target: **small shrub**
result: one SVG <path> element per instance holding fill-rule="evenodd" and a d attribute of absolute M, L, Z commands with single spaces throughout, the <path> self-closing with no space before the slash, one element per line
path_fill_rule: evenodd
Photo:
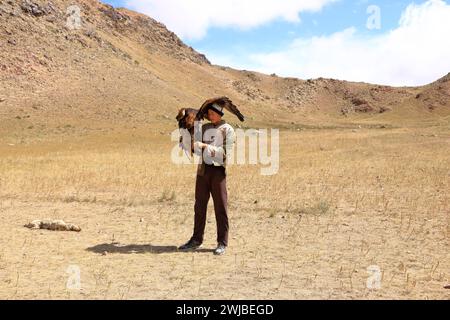
<path fill-rule="evenodd" d="M 170 192 L 169 190 L 165 189 L 162 194 L 161 197 L 158 198 L 158 202 L 168 202 L 175 201 L 176 199 L 176 195 L 175 191 Z"/>
<path fill-rule="evenodd" d="M 310 207 L 302 209 L 301 212 L 301 213 L 314 215 L 323 215 L 329 212 L 331 207 L 331 204 L 326 200 L 321 200 L 317 202 L 317 203 Z"/>

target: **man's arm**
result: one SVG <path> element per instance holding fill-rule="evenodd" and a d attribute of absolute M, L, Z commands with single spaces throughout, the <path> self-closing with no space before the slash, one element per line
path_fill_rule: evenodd
<path fill-rule="evenodd" d="M 216 139 L 214 143 L 210 144 L 205 143 L 201 142 L 196 142 L 197 147 L 202 150 L 206 150 L 207 155 L 212 158 L 220 158 L 224 161 L 229 150 L 232 149 L 235 142 L 235 134 L 234 130 L 231 126 L 227 125 L 223 130 L 219 130 L 221 133 L 221 139 Z"/>

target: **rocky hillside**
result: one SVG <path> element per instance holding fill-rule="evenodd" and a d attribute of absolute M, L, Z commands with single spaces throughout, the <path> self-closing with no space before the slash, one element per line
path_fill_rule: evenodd
<path fill-rule="evenodd" d="M 75 132 L 103 128 L 134 127 L 157 123 L 172 124 L 175 111 L 182 106 L 199 106 L 206 98 L 217 95 L 227 95 L 239 104 L 250 123 L 267 123 L 285 125 L 310 122 L 340 121 L 360 115 L 376 118 L 404 111 L 403 105 L 412 106 L 419 114 L 450 113 L 450 86 L 449 75 L 426 87 L 412 88 L 398 88 L 326 79 L 299 80 L 212 65 L 205 56 L 186 45 L 162 24 L 147 16 L 124 9 L 115 9 L 96 0 L 67 1 L 63 0 L 0 0 L 0 131 L 4 134 L 14 129 L 37 136 L 52 132 Z M 81 15 L 79 20 L 74 19 L 77 9 Z"/>
<path fill-rule="evenodd" d="M 439 110 L 444 108 L 448 108 L 450 100 L 450 73 L 445 76 L 429 85 L 421 88 L 421 92 L 416 95 L 415 98 L 419 103 L 431 111 L 435 110 Z"/>

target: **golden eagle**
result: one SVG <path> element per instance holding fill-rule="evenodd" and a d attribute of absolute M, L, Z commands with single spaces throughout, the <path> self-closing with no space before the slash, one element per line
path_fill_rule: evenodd
<path fill-rule="evenodd" d="M 176 118 L 178 125 L 180 129 L 186 129 L 189 131 L 191 138 L 191 156 L 193 152 L 194 126 L 196 121 L 201 121 L 207 118 L 207 112 L 210 107 L 214 105 L 216 108 L 218 107 L 223 110 L 224 109 L 230 112 L 235 115 L 242 123 L 245 119 L 244 117 L 237 107 L 229 98 L 225 97 L 219 97 L 215 98 L 209 99 L 204 102 L 199 110 L 191 108 L 184 108 L 180 109 Z M 180 138 L 180 146 L 184 145 L 181 136 Z"/>

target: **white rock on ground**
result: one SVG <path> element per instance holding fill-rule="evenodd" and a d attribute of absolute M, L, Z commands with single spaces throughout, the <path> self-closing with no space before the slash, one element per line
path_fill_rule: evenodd
<path fill-rule="evenodd" d="M 62 220 L 35 220 L 25 225 L 25 227 L 32 229 L 44 229 L 54 231 L 71 231 L 80 232 L 81 228 L 73 224 L 67 223 L 66 223 Z"/>

